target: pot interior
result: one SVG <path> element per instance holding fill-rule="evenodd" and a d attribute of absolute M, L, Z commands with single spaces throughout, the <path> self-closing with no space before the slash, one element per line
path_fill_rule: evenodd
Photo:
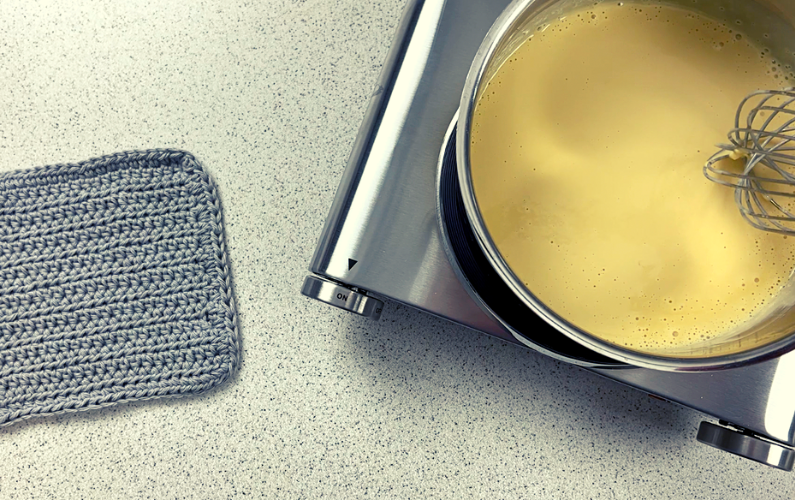
<path fill-rule="evenodd" d="M 703 359 L 730 358 L 734 355 L 763 350 L 768 354 L 776 350 L 783 353 L 792 343 L 792 334 L 795 330 L 795 280 L 790 273 L 790 278 L 777 295 L 751 317 L 748 321 L 707 340 L 679 346 L 661 347 L 633 352 L 643 357 L 696 360 Z M 713 2 L 695 0 L 677 1 L 666 0 L 649 4 L 676 6 L 703 14 L 713 19 L 740 26 L 745 34 L 756 40 L 762 40 L 779 62 L 795 67 L 795 2 L 770 0 L 751 2 L 744 0 L 732 0 Z M 477 103 L 488 84 L 499 69 L 527 39 L 573 11 L 588 7 L 598 8 L 600 2 L 576 0 L 564 1 L 539 0 L 526 3 L 526 7 L 513 21 L 495 47 L 485 65 L 473 102 Z M 586 345 L 592 347 L 604 341 L 576 327 L 548 308 L 525 286 L 523 291 L 536 310 L 542 309 L 543 315 L 570 336 L 587 339 Z M 613 344 L 608 350 L 607 355 L 619 353 L 615 358 L 627 361 L 620 353 L 634 350 Z M 503 258 L 501 263 L 508 270 L 515 289 L 523 286 L 522 281 L 510 272 L 510 268 Z M 483 245 L 499 252 L 495 244 L 487 237 Z M 645 2 L 625 2 L 634 6 Z"/>

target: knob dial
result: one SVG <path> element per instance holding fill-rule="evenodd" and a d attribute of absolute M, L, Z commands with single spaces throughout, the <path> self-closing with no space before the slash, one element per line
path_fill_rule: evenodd
<path fill-rule="evenodd" d="M 705 444 L 760 463 L 786 471 L 791 471 L 795 462 L 795 450 L 768 440 L 747 431 L 740 431 L 721 426 L 708 422 L 701 422 L 697 436 L 697 440 Z"/>
<path fill-rule="evenodd" d="M 383 302 L 367 295 L 360 291 L 355 291 L 352 289 L 323 278 L 315 276 L 308 276 L 305 280 L 301 291 L 303 295 L 359 315 L 376 320 L 380 318 L 383 307 Z"/>

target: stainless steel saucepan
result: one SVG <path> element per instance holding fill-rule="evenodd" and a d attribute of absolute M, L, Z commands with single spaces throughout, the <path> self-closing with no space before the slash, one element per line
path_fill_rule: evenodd
<path fill-rule="evenodd" d="M 572 324 L 540 301 L 511 270 L 492 239 L 484 223 L 473 188 L 470 161 L 470 143 L 473 111 L 481 93 L 493 75 L 533 31 L 564 16 L 570 11 L 587 5 L 594 6 L 594 1 L 530 0 L 515 0 L 496 21 L 484 40 L 471 66 L 461 99 L 456 149 L 458 174 L 467 215 L 477 237 L 479 245 L 500 277 L 528 307 L 560 332 L 596 352 L 633 365 L 668 371 L 699 371 L 735 367 L 778 356 L 795 348 L 795 281 L 791 279 L 771 304 L 750 323 L 712 339 L 682 347 L 659 348 L 653 351 L 633 350 L 607 342 Z M 686 0 L 681 2 L 684 7 L 700 11 L 712 18 L 741 23 L 745 32 L 752 36 L 765 36 L 766 44 L 772 48 L 780 61 L 793 62 L 795 58 L 795 1 L 777 0 L 761 0 L 755 4 L 749 0 L 701 1 Z M 677 1 L 665 1 L 674 5 Z"/>

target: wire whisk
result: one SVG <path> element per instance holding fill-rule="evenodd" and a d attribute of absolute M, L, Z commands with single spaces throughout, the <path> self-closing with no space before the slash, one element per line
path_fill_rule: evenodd
<path fill-rule="evenodd" d="M 710 158 L 704 167 L 704 174 L 711 181 L 735 188 L 734 199 L 743 217 L 753 226 L 761 230 L 795 236 L 795 87 L 782 90 L 767 90 L 751 93 L 741 102 L 736 114 L 734 127 L 728 134 L 729 144 L 719 144 L 719 151 Z"/>

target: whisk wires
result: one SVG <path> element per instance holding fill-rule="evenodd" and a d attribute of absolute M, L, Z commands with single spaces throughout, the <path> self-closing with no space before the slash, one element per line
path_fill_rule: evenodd
<path fill-rule="evenodd" d="M 767 90 L 754 92 L 743 100 L 737 110 L 734 127 L 728 134 L 729 143 L 718 145 L 719 151 L 709 159 L 704 168 L 704 174 L 711 181 L 735 188 L 734 199 L 743 217 L 753 226 L 762 230 L 784 234 L 795 234 L 795 89 L 790 88 L 782 90 Z"/>

